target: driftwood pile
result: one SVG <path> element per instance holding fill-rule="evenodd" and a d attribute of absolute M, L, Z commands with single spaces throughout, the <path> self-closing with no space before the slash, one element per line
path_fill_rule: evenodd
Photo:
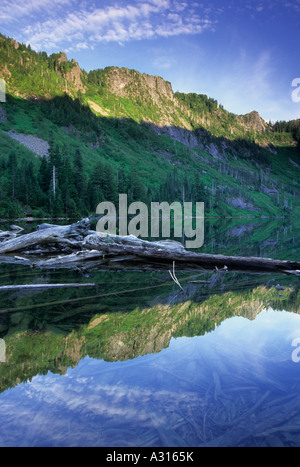
<path fill-rule="evenodd" d="M 181 243 L 169 240 L 152 242 L 129 236 L 122 237 L 109 235 L 105 237 L 90 229 L 90 219 L 84 219 L 75 224 L 64 226 L 45 224 L 40 225 L 35 232 L 23 235 L 21 231 L 4 232 L 0 233 L 0 263 L 6 262 L 21 263 L 37 268 L 73 268 L 77 267 L 107 269 L 170 269 L 175 261 L 177 270 L 214 270 L 218 269 L 234 271 L 247 271 L 271 273 L 300 274 L 300 261 L 283 261 L 265 258 L 247 257 L 235 257 L 197 253 L 185 249 Z"/>

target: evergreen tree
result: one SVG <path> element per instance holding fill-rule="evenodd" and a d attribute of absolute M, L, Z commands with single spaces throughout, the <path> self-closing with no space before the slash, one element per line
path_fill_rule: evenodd
<path fill-rule="evenodd" d="M 140 201 L 146 203 L 147 203 L 148 199 L 147 194 L 145 187 L 140 180 L 135 171 L 131 171 L 129 180 L 128 197 L 128 202 L 130 203 L 134 201 Z"/>
<path fill-rule="evenodd" d="M 40 167 L 38 173 L 38 179 L 39 185 L 41 189 L 45 194 L 48 193 L 50 187 L 51 177 L 51 166 L 46 157 L 44 157 L 46 156 L 42 157 Z"/>
<path fill-rule="evenodd" d="M 9 174 L 10 186 L 10 193 L 13 199 L 15 199 L 16 189 L 17 166 L 17 161 L 16 156 L 14 152 L 12 152 L 11 154 L 10 152 L 8 163 Z"/>
<path fill-rule="evenodd" d="M 119 194 L 126 194 L 128 191 L 128 181 L 124 168 L 121 168 L 118 172 L 117 186 Z"/>
<path fill-rule="evenodd" d="M 78 214 L 77 206 L 79 205 L 78 193 L 75 186 L 75 179 L 73 169 L 69 157 L 65 157 L 64 160 L 62 172 L 64 178 L 60 177 L 60 186 L 62 203 L 64 211 L 66 215 L 72 217 L 76 217 Z"/>
<path fill-rule="evenodd" d="M 75 154 L 74 161 L 74 182 L 77 192 L 78 204 L 78 208 L 81 213 L 86 212 L 87 192 L 87 179 L 84 170 L 83 161 L 81 153 L 79 149 L 77 149 Z"/>
<path fill-rule="evenodd" d="M 118 201 L 118 194 L 116 176 L 110 164 L 106 163 L 103 167 L 101 181 L 101 187 L 105 200 L 115 203 Z"/>
<path fill-rule="evenodd" d="M 197 171 L 194 177 L 192 188 L 192 193 L 193 201 L 196 202 L 204 202 L 206 198 L 206 194 L 204 185 L 200 178 L 199 174 Z"/>
<path fill-rule="evenodd" d="M 103 166 L 103 165 L 100 161 L 95 167 L 91 175 L 88 185 L 88 190 L 87 197 L 89 210 L 92 212 L 96 212 L 96 207 L 97 209 L 98 204 L 104 201 L 104 197 L 102 189 Z"/>

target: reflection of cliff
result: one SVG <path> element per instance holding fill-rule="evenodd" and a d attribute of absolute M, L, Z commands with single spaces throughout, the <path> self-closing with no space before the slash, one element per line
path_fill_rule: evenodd
<path fill-rule="evenodd" d="M 282 297 L 278 298 L 278 291 L 274 288 L 257 287 L 256 289 L 240 292 L 230 292 L 220 295 L 211 295 L 201 303 L 197 303 L 191 300 L 181 303 L 169 304 L 157 304 L 149 308 L 142 309 L 138 308 L 128 313 L 109 313 L 94 316 L 88 325 L 83 325 L 78 331 L 73 331 L 67 336 L 45 332 L 23 332 L 13 335 L 6 339 L 6 363 L 0 365 L 0 387 L 1 391 L 25 381 L 38 374 L 45 374 L 49 371 L 55 373 L 64 374 L 68 367 L 75 367 L 81 359 L 87 356 L 108 361 L 113 361 L 133 359 L 141 355 L 160 352 L 164 348 L 168 347 L 171 337 L 203 335 L 211 331 L 226 318 L 234 316 L 242 316 L 252 320 L 264 309 L 269 306 L 290 311 L 299 312 L 300 293 L 290 288 L 282 292 Z"/>

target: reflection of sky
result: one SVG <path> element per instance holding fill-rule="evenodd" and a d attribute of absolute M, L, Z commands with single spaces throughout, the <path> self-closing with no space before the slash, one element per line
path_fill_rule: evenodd
<path fill-rule="evenodd" d="M 245 391 L 253 397 L 269 388 L 274 396 L 295 387 L 299 394 L 300 376 L 300 365 L 291 361 L 293 339 L 300 336 L 300 315 L 270 311 L 261 313 L 254 322 L 238 317 L 229 319 L 213 332 L 202 337 L 173 339 L 169 348 L 156 355 L 143 356 L 131 361 L 110 363 L 87 358 L 81 361 L 75 369 L 69 369 L 64 376 L 51 374 L 34 377 L 31 381 L 6 391 L 0 395 L 1 446 L 122 446 L 195 446 L 198 438 L 187 438 L 183 426 L 192 428 L 196 436 L 203 424 L 202 414 L 207 411 L 209 403 L 232 397 L 238 399 L 239 392 Z"/>

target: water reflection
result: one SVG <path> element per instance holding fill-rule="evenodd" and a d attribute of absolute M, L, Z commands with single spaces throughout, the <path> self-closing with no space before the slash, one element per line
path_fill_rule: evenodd
<path fill-rule="evenodd" d="M 249 256 L 266 257 L 277 259 L 296 259 L 300 249 L 300 221 L 296 218 L 286 218 L 278 219 L 216 219 L 206 220 L 205 225 L 205 242 L 203 252 L 219 254 Z"/>
<path fill-rule="evenodd" d="M 0 338 L 5 341 L 6 363 L 0 363 L 0 416 L 3 421 L 0 436 L 0 446 L 192 446 L 300 446 L 300 364 L 292 360 L 293 340 L 300 337 L 300 298 L 298 277 L 226 272 L 177 272 L 183 291 L 171 281 L 168 272 L 74 271 L 44 271 L 30 270 L 24 266 L 0 264 L 1 285 L 37 283 L 94 282 L 99 285 L 94 290 L 72 289 L 50 291 L 2 292 L 0 296 Z M 263 254 L 274 258 L 299 259 L 299 230 L 272 221 L 259 225 L 255 222 L 245 225 L 232 221 L 219 224 L 219 219 L 207 224 L 205 251 L 226 254 Z"/>
<path fill-rule="evenodd" d="M 254 322 L 241 317 L 230 318 L 222 323 L 216 330 L 201 337 L 172 339 L 169 347 L 156 355 L 152 354 L 129 361 L 112 363 L 86 357 L 73 369 L 68 369 L 65 375 L 48 374 L 44 376 L 38 375 L 31 380 L 1 395 L 0 414 L 5 423 L 0 436 L 0 445 L 41 446 L 199 446 L 297 446 L 300 441 L 300 364 L 293 364 L 291 343 L 295 336 L 300 337 L 300 316 L 290 313 L 270 310 L 259 313 Z"/>

